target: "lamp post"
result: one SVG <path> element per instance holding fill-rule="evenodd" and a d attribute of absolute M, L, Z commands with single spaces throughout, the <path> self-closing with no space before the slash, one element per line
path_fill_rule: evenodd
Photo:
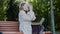
<path fill-rule="evenodd" d="M 50 0 L 50 10 L 51 22 L 51 30 L 52 34 L 55 34 L 55 28 L 54 21 L 54 17 L 53 6 L 53 2 L 54 1 Z"/>

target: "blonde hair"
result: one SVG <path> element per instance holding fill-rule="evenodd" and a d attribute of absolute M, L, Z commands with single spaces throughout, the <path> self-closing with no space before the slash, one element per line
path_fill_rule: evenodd
<path fill-rule="evenodd" d="M 26 4 L 26 5 L 28 9 L 28 11 L 33 11 L 33 7 L 31 5 L 24 3 L 21 3 L 20 6 L 19 10 L 23 10 L 23 6 Z"/>
<path fill-rule="evenodd" d="M 25 3 L 21 3 L 19 9 L 19 10 L 23 10 L 23 5 L 24 7 Z"/>

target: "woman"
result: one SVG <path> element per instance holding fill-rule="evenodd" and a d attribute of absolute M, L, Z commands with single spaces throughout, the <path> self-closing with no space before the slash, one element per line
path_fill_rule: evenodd
<path fill-rule="evenodd" d="M 32 34 L 32 30 L 31 25 L 32 21 L 36 19 L 36 18 L 32 9 L 32 7 L 25 3 L 22 3 L 19 10 L 19 23 L 20 21 L 19 30 L 21 32 L 23 32 L 23 34 Z"/>

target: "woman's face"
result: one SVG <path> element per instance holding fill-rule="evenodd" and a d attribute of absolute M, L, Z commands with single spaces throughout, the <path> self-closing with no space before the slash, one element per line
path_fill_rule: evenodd
<path fill-rule="evenodd" d="M 27 8 L 26 3 L 23 7 L 23 10 L 28 11 L 28 6 Z"/>

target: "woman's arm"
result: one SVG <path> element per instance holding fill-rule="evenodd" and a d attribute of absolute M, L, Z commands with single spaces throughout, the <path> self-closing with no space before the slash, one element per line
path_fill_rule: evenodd
<path fill-rule="evenodd" d="M 19 15 L 19 19 L 20 17 L 24 20 L 27 21 L 31 21 L 33 19 L 23 11 L 20 11 Z"/>
<path fill-rule="evenodd" d="M 36 19 L 35 15 L 33 11 L 30 11 L 28 14 L 31 18 L 32 22 L 33 21 Z"/>

